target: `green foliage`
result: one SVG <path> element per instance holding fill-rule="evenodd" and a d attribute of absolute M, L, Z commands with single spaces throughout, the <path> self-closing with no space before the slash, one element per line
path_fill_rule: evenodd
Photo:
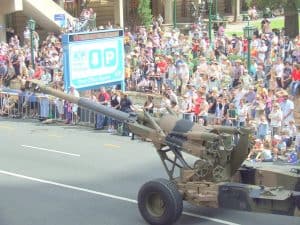
<path fill-rule="evenodd" d="M 150 7 L 150 0 L 139 0 L 138 10 L 138 14 L 141 21 L 141 24 L 147 27 L 149 27 L 151 25 L 152 21 L 152 13 Z"/>
<path fill-rule="evenodd" d="M 253 2 L 253 0 L 245 0 L 245 3 L 248 8 L 251 6 L 252 6 Z"/>
<path fill-rule="evenodd" d="M 290 3 L 294 1 L 297 3 L 295 4 L 299 4 L 299 0 L 245 0 L 248 2 L 246 3 L 251 2 L 250 4 L 254 4 L 258 6 L 257 7 L 261 9 L 265 9 L 267 7 L 271 9 L 276 9 L 282 6 L 285 8 Z"/>

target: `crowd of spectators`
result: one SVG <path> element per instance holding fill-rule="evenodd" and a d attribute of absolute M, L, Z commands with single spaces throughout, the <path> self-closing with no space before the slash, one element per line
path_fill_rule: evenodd
<path fill-rule="evenodd" d="M 284 140 L 287 149 L 294 145 L 297 134 L 293 112 L 295 107 L 293 101 L 298 92 L 300 81 L 300 35 L 293 40 L 284 35 L 283 31 L 271 31 L 270 26 L 271 22 L 267 19 L 263 19 L 261 28 L 256 31 L 250 45 L 251 51 L 251 64 L 248 69 L 246 65 L 248 48 L 248 41 L 244 37 L 236 35 L 226 36 L 222 24 L 218 28 L 213 39 L 210 44 L 207 32 L 202 30 L 197 24 L 192 25 L 187 35 L 176 29 L 163 28 L 160 21 L 154 20 L 151 28 L 140 27 L 135 31 L 125 30 L 124 44 L 125 52 L 125 72 L 126 90 L 142 91 L 163 96 L 160 105 L 154 105 L 153 99 L 148 98 L 144 106 L 145 110 L 154 113 L 154 108 L 170 108 L 185 118 L 204 125 L 215 124 L 240 127 L 249 126 L 256 130 L 257 142 L 261 141 L 263 146 L 270 146 L 276 159 L 278 154 L 285 154 L 288 150 L 282 150 L 277 145 L 275 139 Z M 26 39 L 29 35 L 25 29 L 24 36 L 24 46 L 20 45 L 19 38 L 15 35 L 11 35 L 9 42 L 0 44 L 0 80 L 4 85 L 13 79 L 40 79 L 46 84 L 53 84 L 57 88 L 63 89 L 62 58 L 62 49 L 60 37 L 50 33 L 45 40 L 36 47 L 34 53 L 36 69 L 32 69 L 31 60 L 30 45 Z M 135 110 L 131 101 L 124 92 L 113 90 L 109 95 L 103 86 L 98 94 L 91 94 L 92 99 L 101 103 L 127 112 Z M 71 112 L 76 122 L 79 118 L 76 113 L 76 106 L 66 104 L 67 112 Z M 102 115 L 97 115 L 96 129 L 102 129 L 105 119 Z M 116 122 L 109 120 L 109 131 L 116 129 Z M 258 151 L 253 150 L 249 158 Z M 65 111 L 67 121 L 71 122 Z"/>
<path fill-rule="evenodd" d="M 271 149 L 276 149 L 276 139 L 285 140 L 287 148 L 291 148 L 297 133 L 294 115 L 294 100 L 299 90 L 300 78 L 300 35 L 292 40 L 281 31 L 271 29 L 271 21 L 265 17 L 261 22 L 261 27 L 257 29 L 250 44 L 251 56 L 251 65 L 247 68 L 248 39 L 238 35 L 226 36 L 222 23 L 218 28 L 211 44 L 209 40 L 208 33 L 204 31 L 196 24 L 191 27 L 188 34 L 184 34 L 177 29 L 169 30 L 163 29 L 158 22 L 154 22 L 151 29 L 140 27 L 136 33 L 127 31 L 125 36 L 126 64 L 126 86 L 128 90 L 135 90 L 153 93 L 159 93 L 164 95 L 162 105 L 167 105 L 185 118 L 204 125 L 211 124 L 219 124 L 238 127 L 251 126 L 256 130 L 256 136 L 265 146 L 271 142 Z M 287 151 L 274 150 L 275 160 L 278 154 L 284 155 Z"/>

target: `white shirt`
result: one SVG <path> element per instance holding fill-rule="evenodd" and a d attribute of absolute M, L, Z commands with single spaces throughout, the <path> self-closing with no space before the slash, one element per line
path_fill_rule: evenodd
<path fill-rule="evenodd" d="M 271 125 L 273 127 L 279 127 L 281 126 L 282 116 L 282 111 L 280 110 L 275 110 L 277 111 L 272 111 L 269 116 L 271 120 L 270 126 Z"/>
<path fill-rule="evenodd" d="M 241 105 L 238 109 L 238 114 L 239 122 L 245 122 L 247 117 L 248 109 L 249 108 L 245 105 L 244 104 L 241 108 Z"/>
<path fill-rule="evenodd" d="M 276 64 L 275 67 L 276 77 L 280 77 L 281 78 L 283 76 L 284 66 L 281 62 L 280 64 Z"/>
<path fill-rule="evenodd" d="M 266 45 L 261 45 L 258 49 L 258 59 L 261 59 L 259 60 L 264 61 L 266 56 L 266 53 L 268 49 Z"/>
<path fill-rule="evenodd" d="M 283 125 L 288 125 L 289 123 L 289 121 L 294 120 L 293 112 L 294 108 L 294 103 L 290 100 L 289 99 L 287 100 L 282 102 L 280 106 L 281 106 L 282 113 L 283 119 L 282 117 L 283 121 Z"/>

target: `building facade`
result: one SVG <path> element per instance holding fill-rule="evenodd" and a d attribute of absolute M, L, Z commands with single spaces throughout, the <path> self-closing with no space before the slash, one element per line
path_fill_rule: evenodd
<path fill-rule="evenodd" d="M 126 26 L 131 26 L 137 24 L 137 12 L 138 0 L 53 0 L 66 11 L 75 17 L 78 17 L 83 8 L 92 8 L 97 16 L 96 18 L 97 26 L 104 26 L 110 22 L 111 24 L 115 24 L 121 27 Z M 206 17 L 207 15 L 208 8 L 207 0 L 150 0 L 150 7 L 152 10 L 153 17 L 160 15 L 164 18 L 164 24 L 173 24 L 174 18 L 174 1 L 176 2 L 176 23 L 192 23 L 195 19 L 192 15 L 191 7 L 193 2 L 197 6 L 202 2 L 206 2 Z M 29 18 L 25 15 L 23 11 L 7 11 L 5 19 L 6 27 L 13 27 L 18 35 L 23 33 L 25 24 Z M 232 15 L 233 11 L 232 0 L 213 0 L 212 14 L 218 13 L 220 15 Z M 43 33 L 48 33 L 47 27 L 39 26 L 39 20 L 37 20 L 37 30 L 43 37 Z M 240 3 L 246 0 L 236 0 L 239 10 L 242 5 Z M 0 0 L 1 1 L 7 1 L 5 0 Z"/>

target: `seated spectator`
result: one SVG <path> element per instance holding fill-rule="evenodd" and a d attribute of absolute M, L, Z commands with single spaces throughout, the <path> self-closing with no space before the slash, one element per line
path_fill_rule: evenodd
<path fill-rule="evenodd" d="M 256 161 L 267 162 L 271 162 L 273 161 L 273 157 L 271 147 L 272 147 L 270 143 L 267 140 L 264 144 L 262 151 L 259 152 L 256 157 Z"/>
<path fill-rule="evenodd" d="M 143 77 L 139 83 L 138 81 L 137 87 L 137 91 L 147 92 L 151 92 L 153 88 L 152 85 L 152 83 L 148 76 L 144 77 Z"/>
<path fill-rule="evenodd" d="M 260 139 L 256 139 L 255 142 L 255 143 L 252 149 L 251 149 L 249 154 L 248 155 L 247 160 L 250 160 L 255 158 L 259 155 L 258 154 L 262 152 L 264 148 L 263 143 Z"/>
<path fill-rule="evenodd" d="M 154 112 L 154 108 L 153 97 L 149 95 L 148 94 L 147 99 L 144 104 L 144 107 L 143 107 L 145 111 L 146 111 L 150 114 L 153 114 Z"/>
<path fill-rule="evenodd" d="M 278 155 L 284 155 L 286 152 L 286 143 L 281 136 L 277 135 L 275 135 L 272 141 L 273 151 L 274 155 L 274 159 L 277 159 Z"/>

